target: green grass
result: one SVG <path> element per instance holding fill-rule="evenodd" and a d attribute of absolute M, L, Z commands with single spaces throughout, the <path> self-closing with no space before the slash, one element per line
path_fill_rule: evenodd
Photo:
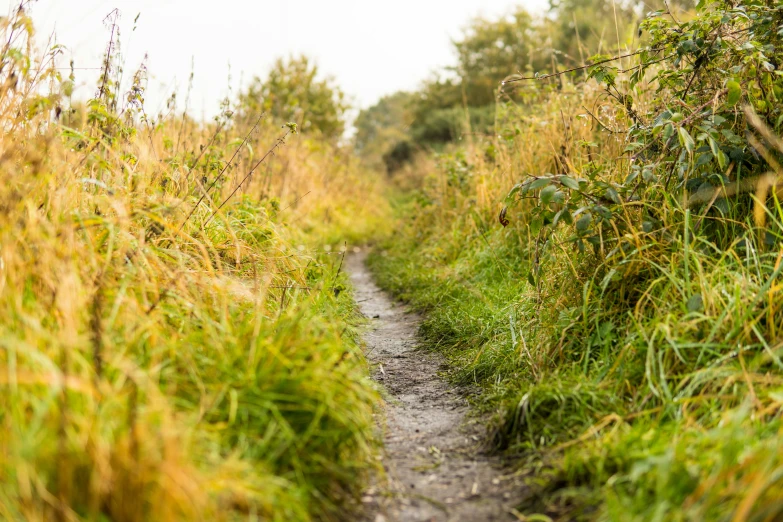
<path fill-rule="evenodd" d="M 397 205 L 397 231 L 370 260 L 381 284 L 427 314 L 421 330 L 430 347 L 447 355 L 454 382 L 480 388 L 472 397 L 477 409 L 491 416 L 486 438 L 493 449 L 517 460 L 518 472 L 528 478 L 519 512 L 562 520 L 771 521 L 783 518 L 783 423 L 783 208 L 780 201 L 781 153 L 780 74 L 776 69 L 764 78 L 745 52 L 779 53 L 781 6 L 770 2 L 702 2 L 681 20 L 664 10 L 651 15 L 640 27 L 638 53 L 625 64 L 620 57 L 586 67 L 587 79 L 568 73 L 513 83 L 513 92 L 500 90 L 493 133 L 484 136 L 466 129 L 460 141 L 399 171 L 399 186 L 409 189 Z M 704 42 L 710 53 L 685 56 Z"/>
<path fill-rule="evenodd" d="M 6 274 L 2 326 L 2 437 L 0 512 L 6 520 L 50 519 L 53 509 L 44 490 L 66 502 L 68 515 L 82 519 L 171 520 L 204 517 L 233 521 L 252 516 L 273 520 L 341 519 L 373 467 L 375 450 L 373 410 L 378 397 L 368 378 L 356 328 L 361 323 L 348 290 L 336 297 L 332 286 L 347 287 L 346 275 L 337 276 L 338 256 L 295 251 L 280 239 L 280 231 L 256 209 L 254 216 L 242 215 L 248 257 L 235 268 L 209 266 L 219 255 L 205 263 L 197 250 L 134 246 L 145 262 L 124 262 L 134 234 L 116 230 L 114 219 L 105 217 L 90 232 L 95 251 L 77 237 L 64 244 L 50 241 L 46 229 L 30 228 L 15 239 L 7 228 L 0 232 L 5 250 L 4 262 L 14 270 Z M 217 226 L 205 244 L 221 245 L 222 226 Z M 252 261 L 261 258 L 267 275 L 253 274 Z M 48 270 L 28 255 L 34 251 L 37 259 L 47 259 Z M 67 226 L 71 219 L 64 216 L 54 227 Z M 176 282 L 168 273 L 179 270 Z"/>
<path fill-rule="evenodd" d="M 5 134 L 0 144 L 0 519 L 12 521 L 280 521 L 345 520 L 377 465 L 374 412 L 379 396 L 369 377 L 356 329 L 362 324 L 341 266 L 341 245 L 365 239 L 383 229 L 387 208 L 380 192 L 383 180 L 365 172 L 338 146 L 316 135 L 281 137 L 280 122 L 259 120 L 255 128 L 225 112 L 216 122 L 200 123 L 173 115 L 147 118 L 142 109 L 144 82 L 139 79 L 127 100 L 106 70 L 106 88 L 80 112 L 68 111 L 68 84 L 44 53 L 39 63 L 31 54 L 32 24 L 22 7 L 0 23 L 3 38 L 0 122 Z M 276 156 L 253 175 L 253 168 L 269 149 Z M 111 55 L 104 66 L 116 67 Z"/>
<path fill-rule="evenodd" d="M 397 207 L 399 230 L 370 260 L 380 284 L 427 314 L 421 329 L 429 347 L 444 352 L 451 363 L 450 375 L 456 383 L 480 385 L 481 393 L 473 400 L 478 409 L 493 415 L 487 438 L 496 450 L 517 456 L 521 472 L 529 475 L 530 492 L 519 510 L 529 514 L 538 512 L 564 520 L 730 520 L 773 520 L 783 514 L 783 463 L 780 459 L 783 374 L 781 334 L 783 311 L 779 305 L 783 283 L 780 247 L 757 243 L 757 229 L 747 223 L 724 250 L 705 234 L 659 236 L 610 259 L 562 250 L 542 263 L 542 276 L 535 287 L 526 278 L 530 265 L 524 224 L 506 229 L 492 225 L 493 216 L 464 211 L 458 195 L 446 212 L 439 202 L 450 199 L 420 197 L 403 199 Z M 780 210 L 771 210 L 769 232 L 781 238 Z M 686 224 L 683 212 L 671 219 L 681 231 Z M 568 237 L 559 234 L 549 244 Z"/>

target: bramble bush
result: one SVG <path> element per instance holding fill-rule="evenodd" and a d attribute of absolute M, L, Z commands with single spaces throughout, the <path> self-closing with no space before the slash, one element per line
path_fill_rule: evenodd
<path fill-rule="evenodd" d="M 537 74 L 516 71 L 504 84 L 497 103 L 494 133 L 449 146 L 430 162 L 420 155 L 406 176 L 421 170 L 421 183 L 400 205 L 399 231 L 372 261 L 382 283 L 428 313 L 422 329 L 431 347 L 447 353 L 455 382 L 481 386 L 475 405 L 496 415 L 488 434 L 488 444 L 516 459 L 529 480 L 519 512 L 562 520 L 778 520 L 783 512 L 781 389 L 783 382 L 783 310 L 780 306 L 783 276 L 783 207 L 780 203 L 782 57 L 783 7 L 774 1 L 702 2 L 691 12 L 656 11 L 643 20 L 639 43 L 629 50 L 594 55 L 586 65 L 544 68 Z"/>

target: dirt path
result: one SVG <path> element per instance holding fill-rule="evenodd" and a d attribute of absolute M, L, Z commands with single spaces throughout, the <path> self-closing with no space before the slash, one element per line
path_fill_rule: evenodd
<path fill-rule="evenodd" d="M 376 522 L 455 521 L 496 521 L 515 520 L 510 511 L 514 505 L 513 494 L 521 491 L 520 486 L 503 477 L 495 461 L 480 454 L 477 448 L 483 428 L 475 423 L 469 425 L 466 420 L 468 409 L 466 400 L 437 375 L 445 365 L 441 357 L 417 349 L 416 334 L 420 319 L 392 300 L 375 285 L 365 263 L 366 253 L 357 253 L 346 259 L 346 265 L 356 291 L 356 299 L 363 314 L 374 319 L 372 331 L 366 333 L 367 356 L 373 368 L 373 377 L 384 385 L 387 392 L 384 466 L 387 472 L 388 483 L 367 493 L 364 499 L 371 514 L 369 519 Z"/>

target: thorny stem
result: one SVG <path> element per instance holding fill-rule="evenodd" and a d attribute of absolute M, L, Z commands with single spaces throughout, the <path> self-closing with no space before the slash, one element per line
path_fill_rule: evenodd
<path fill-rule="evenodd" d="M 106 84 L 108 80 L 109 69 L 111 62 L 111 55 L 114 44 L 114 37 L 117 26 L 117 18 L 119 14 L 119 11 L 116 7 L 106 18 L 106 20 L 113 16 L 112 24 L 111 35 L 103 68 L 103 75 L 99 89 L 98 97 L 99 99 L 106 94 Z"/>
<path fill-rule="evenodd" d="M 258 119 L 234 153 L 230 159 L 218 175 L 204 192 L 197 202 L 193 207 L 188 215 L 180 226 L 178 231 L 181 231 L 199 206 L 212 189 L 223 176 L 241 150 L 247 142 L 259 124 L 265 113 L 262 113 Z"/>
<path fill-rule="evenodd" d="M 519 82 L 529 80 L 541 80 L 585 69 L 606 63 L 637 55 L 649 50 L 647 49 L 642 49 L 631 53 L 620 55 L 610 58 L 592 63 L 579 66 L 559 72 L 543 75 L 522 77 L 504 81 L 505 84 Z M 655 48 L 648 51 L 656 52 L 660 52 L 663 48 Z"/>
<path fill-rule="evenodd" d="M 285 138 L 292 132 L 289 129 L 282 137 L 278 138 L 275 144 L 267 152 L 250 170 L 247 174 L 237 185 L 229 195 L 209 217 L 203 224 L 204 228 L 235 194 L 252 175 L 259 166 L 281 146 L 285 143 Z"/>

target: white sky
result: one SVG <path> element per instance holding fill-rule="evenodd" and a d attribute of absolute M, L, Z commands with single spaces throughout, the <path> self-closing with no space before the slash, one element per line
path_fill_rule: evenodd
<path fill-rule="evenodd" d="M 55 30 L 58 42 L 69 48 L 62 66 L 74 58 L 76 67 L 99 67 L 110 34 L 102 20 L 115 6 L 121 10 L 121 31 L 127 83 L 145 53 L 149 54 L 150 83 L 147 98 L 148 111 L 154 114 L 163 108 L 167 94 L 176 88 L 182 109 L 193 57 L 196 66 L 191 108 L 194 116 L 209 118 L 217 113 L 219 100 L 228 94 L 228 69 L 231 64 L 233 93 L 253 76 L 266 74 L 277 57 L 303 53 L 315 58 L 323 73 L 333 75 L 355 105 L 361 108 L 370 106 L 382 96 L 403 89 L 415 89 L 435 68 L 453 63 L 450 39 L 458 36 L 462 27 L 475 15 L 500 16 L 520 4 L 532 11 L 543 10 L 546 0 L 131 0 L 37 0 L 32 6 L 40 43 Z M 77 97 L 86 98 L 93 94 L 98 70 L 77 70 Z M 18 0 L 0 0 L 0 14 L 19 4 Z M 133 19 L 140 13 L 137 30 L 132 33 Z"/>

